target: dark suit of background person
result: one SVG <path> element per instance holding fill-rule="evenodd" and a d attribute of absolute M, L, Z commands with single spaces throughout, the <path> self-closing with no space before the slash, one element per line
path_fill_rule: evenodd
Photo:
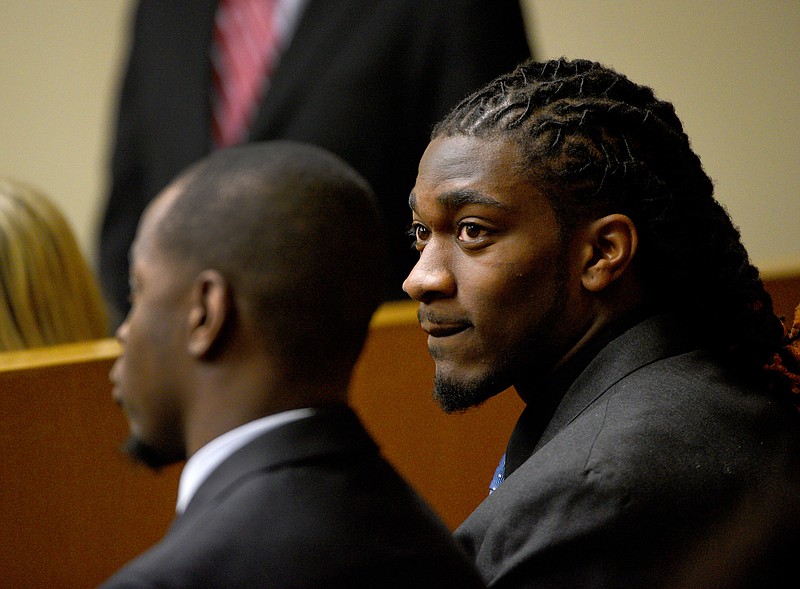
<path fill-rule="evenodd" d="M 432 125 L 466 94 L 530 55 L 519 2 L 506 0 L 310 0 L 284 53 L 250 133 L 250 140 L 285 138 L 309 142 L 336 152 L 364 175 L 379 196 L 389 228 L 392 269 L 386 298 L 406 298 L 399 287 L 415 261 L 407 236 L 407 196 Z M 111 183 L 100 235 L 100 276 L 106 297 L 121 317 L 128 307 L 127 256 L 137 222 L 146 204 L 183 167 L 210 152 L 210 45 L 217 1 L 211 0 L 143 0 L 137 7 L 130 53 L 121 91 L 111 167 Z"/>

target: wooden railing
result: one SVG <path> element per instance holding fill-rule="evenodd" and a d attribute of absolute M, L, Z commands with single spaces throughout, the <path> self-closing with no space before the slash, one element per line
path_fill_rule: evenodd
<path fill-rule="evenodd" d="M 156 473 L 132 464 L 118 449 L 127 436 L 127 422 L 112 400 L 108 372 L 120 349 L 115 341 L 108 340 L 0 354 L 0 539 L 0 585 L 10 587 L 92 587 L 161 538 L 172 520 L 181 464 Z M 409 303 L 387 303 L 377 313 L 351 385 L 351 402 L 389 459 L 452 528 L 456 527 L 486 495 L 488 483 L 522 405 L 514 393 L 501 394 L 478 409 L 459 415 L 444 415 L 430 398 L 433 366 L 415 316 L 416 305 Z M 800 277 L 788 276 L 766 281 L 779 313 L 790 314 L 800 299 Z"/>
<path fill-rule="evenodd" d="M 120 349 L 115 341 L 108 340 L 0 354 L 0 440 L 3 456 L 0 462 L 0 585 L 11 587 L 93 587 L 163 536 L 173 518 L 180 464 L 156 473 L 131 463 L 118 449 L 127 436 L 126 419 L 112 401 L 108 372 Z M 433 365 L 426 350 L 425 337 L 416 322 L 414 304 L 385 304 L 376 316 L 364 351 L 351 384 L 351 402 L 389 459 L 453 529 L 485 497 L 489 481 L 521 405 L 515 395 L 505 395 L 486 404 L 479 412 L 445 416 L 430 398 Z"/>

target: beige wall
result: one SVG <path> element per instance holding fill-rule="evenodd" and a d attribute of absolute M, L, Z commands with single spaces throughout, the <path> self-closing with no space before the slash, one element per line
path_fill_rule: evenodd
<path fill-rule="evenodd" d="M 800 4 L 794 0 L 657 0 L 522 0 L 530 18 L 530 32 L 541 57 L 565 56 L 595 58 L 619 69 L 637 81 L 652 85 L 661 96 L 674 102 L 710 175 L 715 179 L 719 197 L 737 221 L 754 260 L 765 272 L 800 271 L 800 175 L 797 171 L 800 148 L 800 109 L 795 107 L 800 90 Z M 127 18 L 133 0 L 0 0 L 0 174 L 12 175 L 42 187 L 63 207 L 88 255 L 94 257 L 96 225 L 106 180 L 105 162 L 117 77 L 127 42 Z"/>
<path fill-rule="evenodd" d="M 89 258 L 94 259 L 96 225 L 105 181 L 105 163 L 118 72 L 126 43 L 128 13 L 132 0 L 0 0 L 0 174 L 13 176 L 40 187 L 61 205 Z"/>

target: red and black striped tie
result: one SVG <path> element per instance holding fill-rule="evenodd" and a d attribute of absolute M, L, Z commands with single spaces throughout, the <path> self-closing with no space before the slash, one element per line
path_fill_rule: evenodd
<path fill-rule="evenodd" d="M 258 106 L 266 90 L 267 84 L 277 62 L 279 41 L 275 25 L 276 0 L 221 0 L 215 23 L 212 63 L 214 92 L 212 130 L 214 142 L 220 148 L 245 141 Z"/>

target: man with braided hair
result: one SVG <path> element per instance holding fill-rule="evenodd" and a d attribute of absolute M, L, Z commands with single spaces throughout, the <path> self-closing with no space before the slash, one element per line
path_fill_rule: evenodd
<path fill-rule="evenodd" d="M 544 63 L 527 62 L 463 100 L 434 130 L 409 199 L 413 215 L 412 231 L 419 259 L 403 287 L 420 304 L 419 319 L 436 365 L 434 396 L 446 412 L 464 411 L 511 387 L 526 402 L 492 484 L 493 491 L 456 532 L 491 587 L 766 587 L 780 578 L 780 567 L 794 561 L 800 506 L 800 395 L 797 334 L 785 331 L 732 222 L 713 194 L 713 186 L 670 104 L 611 69 L 590 61 L 561 59 Z"/>

